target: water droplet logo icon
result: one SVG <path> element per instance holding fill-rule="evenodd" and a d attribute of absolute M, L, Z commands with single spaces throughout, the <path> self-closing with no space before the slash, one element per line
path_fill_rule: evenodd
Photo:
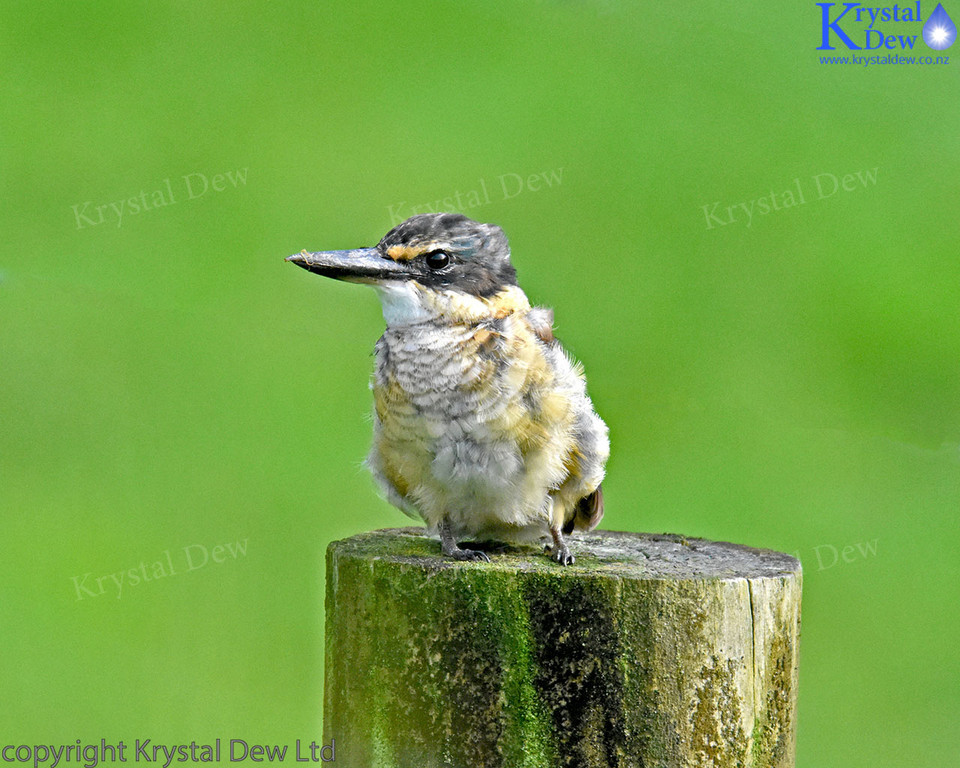
<path fill-rule="evenodd" d="M 948 48 L 956 41 L 957 29 L 954 23 L 941 4 L 938 4 L 923 27 L 922 34 L 924 41 L 928 47 L 934 50 L 944 50 Z"/>

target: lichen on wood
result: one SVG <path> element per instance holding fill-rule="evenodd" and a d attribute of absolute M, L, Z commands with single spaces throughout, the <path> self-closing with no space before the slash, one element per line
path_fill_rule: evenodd
<path fill-rule="evenodd" d="M 801 573 L 798 560 L 779 553 L 670 535 L 657 536 L 598 531 L 575 538 L 577 564 L 563 568 L 532 548 L 492 552 L 492 563 L 457 562 L 441 557 L 437 541 L 412 528 L 377 531 L 330 544 L 327 555 L 325 739 L 336 738 L 338 763 L 359 768 L 417 768 L 690 767 L 791 768 L 794 757 Z"/>

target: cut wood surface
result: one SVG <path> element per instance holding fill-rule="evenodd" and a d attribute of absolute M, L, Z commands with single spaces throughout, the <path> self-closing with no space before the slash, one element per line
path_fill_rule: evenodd
<path fill-rule="evenodd" d="M 336 741 L 336 762 L 345 766 L 391 768 L 697 767 L 786 768 L 794 765 L 801 573 L 798 560 L 777 552 L 677 536 L 596 531 L 571 538 L 577 564 L 561 567 L 534 548 L 491 549 L 491 563 L 451 561 L 440 554 L 438 541 L 416 528 L 374 531 L 331 543 L 327 553 L 324 738 Z"/>

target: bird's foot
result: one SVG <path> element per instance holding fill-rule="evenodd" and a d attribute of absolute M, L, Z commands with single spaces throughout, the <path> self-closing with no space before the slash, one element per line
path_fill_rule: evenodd
<path fill-rule="evenodd" d="M 480 551 L 467 549 L 461 549 L 458 547 L 450 551 L 444 550 L 443 554 L 457 561 L 473 561 L 490 562 L 489 556 L 485 553 Z"/>
<path fill-rule="evenodd" d="M 457 544 L 453 534 L 450 529 L 449 523 L 442 521 L 438 527 L 438 531 L 441 542 L 441 548 L 444 555 L 458 561 L 473 561 L 490 562 L 489 556 L 485 553 L 480 551 L 468 549 L 461 549 Z"/>
<path fill-rule="evenodd" d="M 575 557 L 564 543 L 561 547 L 549 546 L 545 549 L 554 561 L 561 565 L 573 565 L 575 562 Z"/>
<path fill-rule="evenodd" d="M 573 565 L 575 562 L 575 558 L 568 547 L 559 528 L 551 528 L 551 533 L 553 540 L 553 545 L 548 545 L 545 549 L 545 553 L 549 554 L 554 561 L 561 565 Z"/>

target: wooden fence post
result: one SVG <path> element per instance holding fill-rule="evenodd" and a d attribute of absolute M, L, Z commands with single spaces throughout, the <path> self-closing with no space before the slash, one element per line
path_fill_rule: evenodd
<path fill-rule="evenodd" d="M 798 560 L 776 552 L 676 536 L 597 531 L 573 537 L 576 565 L 562 568 L 534 549 L 491 552 L 492 563 L 460 563 L 441 557 L 438 543 L 418 528 L 375 531 L 330 544 L 327 554 L 324 740 L 336 742 L 336 763 L 355 768 L 596 768 L 790 768 L 794 767 L 801 573 Z"/>

